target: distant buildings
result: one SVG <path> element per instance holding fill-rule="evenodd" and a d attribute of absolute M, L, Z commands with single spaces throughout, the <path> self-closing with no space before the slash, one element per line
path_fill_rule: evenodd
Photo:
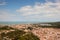
<path fill-rule="evenodd" d="M 50 24 L 45 24 L 47 23 L 43 24 L 39 24 L 42 26 L 53 26 Z"/>

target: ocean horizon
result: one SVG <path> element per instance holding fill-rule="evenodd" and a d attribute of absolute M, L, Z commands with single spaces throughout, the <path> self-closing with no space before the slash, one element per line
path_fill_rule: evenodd
<path fill-rule="evenodd" d="M 53 23 L 51 22 L 38 22 L 40 21 L 36 22 L 38 21 L 31 22 L 33 21 L 29 22 L 23 21 L 25 22 L 0 22 L 0 24 L 28 24 L 35 23 L 33 24 L 40 23 Z M 56 22 L 60 22 L 60 21 L 54 21 Z"/>
<path fill-rule="evenodd" d="M 0 24 L 23 24 L 34 23 L 40 23 L 38 22 L 0 22 Z"/>

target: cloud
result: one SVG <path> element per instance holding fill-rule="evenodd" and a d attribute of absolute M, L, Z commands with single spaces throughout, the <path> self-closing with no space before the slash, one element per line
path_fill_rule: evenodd
<path fill-rule="evenodd" d="M 0 21 L 16 21 L 20 20 L 15 13 L 11 13 L 9 9 L 9 11 L 7 10 L 0 10 Z"/>
<path fill-rule="evenodd" d="M 0 0 L 0 7 L 2 5 L 6 5 L 7 2 L 3 1 L 5 0 Z"/>
<path fill-rule="evenodd" d="M 12 14 L 11 10 L 4 10 L 6 9 L 2 10 L 0 8 L 0 22 L 3 21 L 28 21 L 24 19 L 23 16 L 20 15 L 14 12 Z"/>
<path fill-rule="evenodd" d="M 46 0 L 46 1 L 43 5 L 43 3 L 36 2 L 35 5 L 31 6 L 32 5 L 27 5 L 23 7 L 19 8 L 21 9 L 15 10 L 27 19 L 40 19 L 42 18 L 45 19 L 43 18 L 50 19 L 48 18 L 53 19 L 59 19 L 60 15 L 59 17 L 60 13 L 60 4 L 59 0 L 55 0 L 55 2 L 52 2 L 52 0 L 50 1 L 51 0 Z"/>
<path fill-rule="evenodd" d="M 1 4 L 0 2 L 0 5 L 6 5 L 6 2 L 2 2 Z"/>
<path fill-rule="evenodd" d="M 0 21 L 54 21 L 59 20 L 60 22 L 60 0 L 53 0 L 56 2 L 52 2 L 52 0 L 46 0 L 46 2 L 45 3 L 35 2 L 35 5 L 31 6 L 33 5 L 26 5 L 22 7 L 21 7 L 15 11 L 19 13 L 11 12 L 10 12 L 6 10 L 1 10 L 0 8 Z M 6 4 L 5 0 L 4 2 L 1 2 L 0 5 L 6 5 Z"/>
<path fill-rule="evenodd" d="M 60 0 L 44 0 L 47 2 L 60 2 Z"/>

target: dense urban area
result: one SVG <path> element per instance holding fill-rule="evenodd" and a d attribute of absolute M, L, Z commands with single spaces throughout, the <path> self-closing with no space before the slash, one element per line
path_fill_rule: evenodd
<path fill-rule="evenodd" d="M 33 23 L 27 24 L 14 24 L 8 25 L 0 24 L 0 40 L 60 40 L 60 22 L 54 22 L 52 23 L 39 23 L 31 24 Z"/>

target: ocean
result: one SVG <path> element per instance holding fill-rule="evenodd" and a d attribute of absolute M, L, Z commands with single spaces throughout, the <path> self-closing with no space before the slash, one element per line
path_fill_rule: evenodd
<path fill-rule="evenodd" d="M 0 24 L 23 24 L 34 23 L 38 23 L 36 22 L 0 22 Z"/>

